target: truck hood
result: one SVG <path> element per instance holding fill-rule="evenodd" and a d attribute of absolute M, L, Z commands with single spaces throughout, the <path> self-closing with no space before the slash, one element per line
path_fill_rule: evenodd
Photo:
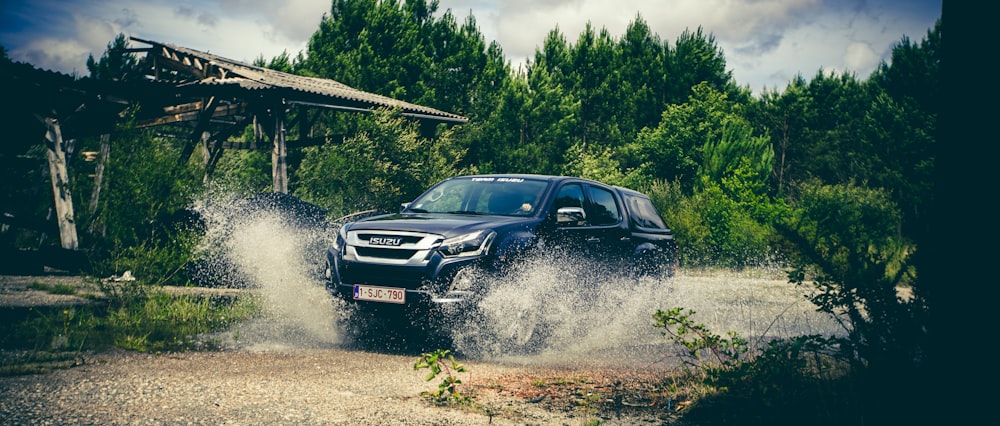
<path fill-rule="evenodd" d="M 347 224 L 349 231 L 405 231 L 437 234 L 448 238 L 484 229 L 496 229 L 504 227 L 521 226 L 537 223 L 539 219 L 535 217 L 523 217 L 483 215 L 446 214 L 434 213 L 399 213 L 368 218 L 360 221 Z"/>

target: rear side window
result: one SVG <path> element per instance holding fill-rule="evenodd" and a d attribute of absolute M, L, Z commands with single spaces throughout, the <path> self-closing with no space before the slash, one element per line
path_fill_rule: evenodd
<path fill-rule="evenodd" d="M 595 226 L 616 224 L 620 222 L 621 216 L 614 196 L 611 191 L 598 187 L 590 186 L 590 193 L 593 202 L 588 212 L 588 220 L 590 224 Z"/>
<path fill-rule="evenodd" d="M 666 225 L 653 205 L 650 199 L 633 195 L 626 194 L 625 199 L 630 211 L 630 221 L 632 225 L 639 228 L 654 229 L 667 229 Z"/>

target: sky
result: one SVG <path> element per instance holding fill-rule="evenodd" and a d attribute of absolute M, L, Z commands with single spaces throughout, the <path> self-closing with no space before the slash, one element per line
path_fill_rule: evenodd
<path fill-rule="evenodd" d="M 810 79 L 820 71 L 852 74 L 865 80 L 881 61 L 889 63 L 892 47 L 905 37 L 920 43 L 941 15 L 942 0 L 439 0 L 439 17 L 449 8 L 461 24 L 471 13 L 487 42 L 496 41 L 514 68 L 525 63 L 543 43 L 546 35 L 557 26 L 570 44 L 575 44 L 586 25 L 607 30 L 615 40 L 620 38 L 628 25 L 640 16 L 657 36 L 672 45 L 686 29 L 713 35 L 737 83 L 759 93 L 763 90 L 783 90 L 797 74 Z M 85 63 L 89 55 L 99 58 L 117 34 L 177 45 L 249 63 L 262 55 L 266 60 L 286 52 L 292 57 L 306 50 L 306 43 L 332 5 L 329 0 L 0 0 L 0 43 L 12 60 L 68 74 L 88 75 Z"/>

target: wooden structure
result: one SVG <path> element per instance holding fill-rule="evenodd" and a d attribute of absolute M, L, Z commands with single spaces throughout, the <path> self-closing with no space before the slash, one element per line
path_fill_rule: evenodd
<path fill-rule="evenodd" d="M 14 137 L 32 141 L 42 134 L 46 143 L 61 242 L 63 249 L 76 250 L 77 243 L 72 200 L 69 193 L 66 152 L 76 138 L 102 135 L 102 144 L 95 179 L 96 189 L 100 188 L 104 162 L 108 161 L 111 130 L 129 105 L 141 104 L 136 126 L 145 127 L 173 124 L 186 131 L 174 135 L 184 139 L 179 163 L 187 162 L 198 145 L 205 148 L 207 177 L 226 149 L 248 149 L 271 148 L 273 191 L 288 192 L 286 155 L 288 147 L 321 144 L 326 139 L 313 137 L 312 129 L 320 109 L 366 114 L 378 108 L 397 108 L 403 116 L 420 121 L 423 129 L 432 129 L 439 123 L 456 124 L 467 122 L 465 117 L 355 89 L 333 80 L 293 75 L 232 60 L 180 46 L 132 37 L 130 41 L 148 46 L 131 49 L 140 56 L 142 75 L 119 81 L 81 79 L 16 63 L 5 63 L 0 71 L 0 81 L 22 108 L 14 114 L 6 114 L 3 127 L 22 127 Z M 234 135 L 241 135 L 248 126 L 253 126 L 255 138 L 249 142 L 231 140 Z M 297 126 L 299 140 L 287 140 L 289 126 Z M 92 208 L 97 206 L 98 189 L 90 202 Z M 291 124 L 287 118 L 294 109 L 296 120 Z M 33 124 L 23 124 L 26 117 L 32 117 Z"/>

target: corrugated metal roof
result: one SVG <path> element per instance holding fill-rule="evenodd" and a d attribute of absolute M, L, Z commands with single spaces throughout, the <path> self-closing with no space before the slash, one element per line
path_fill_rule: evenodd
<path fill-rule="evenodd" d="M 468 119 L 462 116 L 356 89 L 334 80 L 296 75 L 244 63 L 197 50 L 165 43 L 131 37 L 132 40 L 153 46 L 146 55 L 156 55 L 182 64 L 190 68 L 193 74 L 203 73 L 205 77 L 198 81 L 190 84 L 207 85 L 237 85 L 242 89 L 252 91 L 275 91 L 286 92 L 285 96 L 297 94 L 303 95 L 303 99 L 288 99 L 314 105 L 333 107 L 342 106 L 350 108 L 360 105 L 371 107 L 383 107 L 398 108 L 407 113 L 425 118 L 464 123 Z"/>

